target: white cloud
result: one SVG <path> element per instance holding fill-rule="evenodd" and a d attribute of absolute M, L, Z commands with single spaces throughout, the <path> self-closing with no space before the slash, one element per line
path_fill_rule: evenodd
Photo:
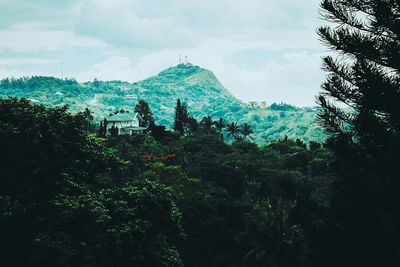
<path fill-rule="evenodd" d="M 59 60 L 54 59 L 38 58 L 0 58 L 0 67 L 3 66 L 8 67 L 12 66 L 27 65 L 50 65 L 59 63 Z"/>
<path fill-rule="evenodd" d="M 257 100 L 265 100 L 270 103 L 282 101 L 302 106 L 313 105 L 315 96 L 318 92 L 322 77 L 319 67 L 321 52 L 285 52 L 276 54 L 273 59 L 266 58 L 263 64 L 250 68 L 227 62 L 228 57 L 245 49 L 249 50 L 253 49 L 257 50 L 261 47 L 259 43 L 221 39 L 208 39 L 196 47 L 185 49 L 171 49 L 147 54 L 139 59 L 134 59 L 123 56 L 113 56 L 101 63 L 94 65 L 90 70 L 73 75 L 80 81 L 92 80 L 98 78 L 105 80 L 123 80 L 133 82 L 155 75 L 163 69 L 178 64 L 178 54 L 188 55 L 191 62 L 202 67 L 212 70 L 220 80 L 222 84 L 236 96 L 244 101 Z"/>
<path fill-rule="evenodd" d="M 111 1 L 107 0 L 93 1 L 86 1 L 79 7 L 79 16 L 75 25 L 75 30 L 80 34 L 99 38 L 107 42 L 124 47 L 147 48 L 164 48 L 172 46 L 183 46 L 189 44 L 193 44 L 194 35 L 190 29 L 181 25 L 177 24 L 174 17 L 165 15 L 158 17 L 142 17 L 137 15 L 137 10 L 135 1 Z"/>
<path fill-rule="evenodd" d="M 0 52 L 5 52 L 9 51 L 14 52 L 43 51 L 41 52 L 58 50 L 67 47 L 80 47 L 84 48 L 105 47 L 107 44 L 99 40 L 92 37 L 79 36 L 71 31 L 48 31 L 26 30 L 20 30 L 16 31 L 8 30 L 0 30 Z"/>
<path fill-rule="evenodd" d="M 97 79 L 106 80 L 117 79 L 131 81 L 141 80 L 177 63 L 179 54 L 188 55 L 190 60 L 195 64 L 213 71 L 225 86 L 242 100 L 263 99 L 269 102 L 282 101 L 300 105 L 313 105 L 315 95 L 324 74 L 320 71 L 320 57 L 322 49 L 314 29 L 320 24 L 317 5 L 321 0 L 227 0 L 223 1 L 209 0 L 153 0 L 68 0 L 62 1 L 40 0 L 36 1 L 22 0 L 18 1 L 0 0 L 0 46 L 0 68 L 0 76 L 11 75 L 18 76 L 38 74 L 53 74 L 60 71 L 52 66 L 60 60 L 70 76 L 82 81 Z"/>
<path fill-rule="evenodd" d="M 114 56 L 107 59 L 103 62 L 93 65 L 89 70 L 74 74 L 78 81 L 90 81 L 95 79 L 95 78 L 103 80 L 115 80 L 132 81 L 134 76 L 135 65 L 129 58 L 125 57 L 118 56 Z"/>

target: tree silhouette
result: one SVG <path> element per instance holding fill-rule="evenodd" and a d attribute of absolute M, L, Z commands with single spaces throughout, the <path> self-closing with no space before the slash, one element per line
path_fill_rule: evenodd
<path fill-rule="evenodd" d="M 82 116 L 84 120 L 83 124 L 85 125 L 85 129 L 88 131 L 90 130 L 90 126 L 92 125 L 94 118 L 93 114 L 92 116 L 92 111 L 90 109 L 86 108 L 85 109 L 82 113 Z"/>
<path fill-rule="evenodd" d="M 186 120 L 185 124 L 190 132 L 191 134 L 192 132 L 192 134 L 197 132 L 199 127 L 199 124 L 196 119 L 192 117 L 188 117 Z"/>
<path fill-rule="evenodd" d="M 181 103 L 180 99 L 178 99 L 177 102 L 175 109 L 174 128 L 175 131 L 180 133 L 182 136 L 184 133 L 184 122 L 183 117 L 184 109 Z"/>
<path fill-rule="evenodd" d="M 243 126 L 242 133 L 244 138 L 246 139 L 248 137 L 253 140 L 255 139 L 251 136 L 250 135 L 254 133 L 249 124 L 245 123 Z"/>
<path fill-rule="evenodd" d="M 147 102 L 143 100 L 140 100 L 138 104 L 135 107 L 134 111 L 140 115 L 142 119 L 141 124 L 142 127 L 151 127 L 154 125 L 154 121 L 153 114 Z"/>
<path fill-rule="evenodd" d="M 101 137 L 105 135 L 103 135 L 104 131 L 104 128 L 103 121 L 100 121 L 100 123 L 98 135 L 99 136 Z"/>
<path fill-rule="evenodd" d="M 200 126 L 204 132 L 210 133 L 213 125 L 213 121 L 211 116 L 205 116 L 207 117 L 203 117 L 203 118 L 200 122 Z"/>
<path fill-rule="evenodd" d="M 400 167 L 398 153 L 400 145 L 400 5 L 398 0 L 344 0 L 340 1 L 324 0 L 321 5 L 324 18 L 336 26 L 326 26 L 319 28 L 318 32 L 323 42 L 331 49 L 338 52 L 339 56 L 335 58 L 331 56 L 325 57 L 323 67 L 328 73 L 327 79 L 322 86 L 323 91 L 318 97 L 318 102 L 322 108 L 319 118 L 330 135 L 328 144 L 336 154 L 337 160 L 335 164 L 339 180 L 334 185 L 334 193 L 332 201 L 332 219 L 330 231 L 332 240 L 327 242 L 331 247 L 326 249 L 331 252 L 331 262 L 336 266 L 397 266 L 400 262 L 400 248 L 397 243 L 400 238 L 400 181 L 399 177 Z"/>
<path fill-rule="evenodd" d="M 190 117 L 188 112 L 187 107 L 185 103 L 181 103 L 180 99 L 178 99 L 177 102 L 175 109 L 174 128 L 174 130 L 180 134 L 180 135 L 184 135 L 185 133 L 185 126 L 188 126 L 188 120 Z"/>
<path fill-rule="evenodd" d="M 226 122 L 223 118 L 219 118 L 219 120 L 218 121 L 214 121 L 213 123 L 220 133 L 222 132 L 222 128 L 223 130 L 226 126 Z"/>
<path fill-rule="evenodd" d="M 239 135 L 240 133 L 240 129 L 237 124 L 236 122 L 233 122 L 227 126 L 228 136 L 228 137 L 232 136 L 235 140 L 237 140 L 241 137 Z"/>
<path fill-rule="evenodd" d="M 108 119 L 104 118 L 103 123 L 103 129 L 102 136 L 106 136 L 107 134 L 107 120 Z"/>
<path fill-rule="evenodd" d="M 114 125 L 109 129 L 111 130 L 109 130 L 112 137 L 114 137 L 118 136 L 118 127 L 115 127 Z"/>

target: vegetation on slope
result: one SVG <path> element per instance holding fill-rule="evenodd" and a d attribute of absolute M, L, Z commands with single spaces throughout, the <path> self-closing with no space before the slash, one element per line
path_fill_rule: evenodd
<path fill-rule="evenodd" d="M 254 138 L 260 144 L 288 136 L 294 138 L 300 138 L 306 142 L 311 140 L 322 141 L 326 138 L 323 129 L 316 124 L 316 110 L 312 108 L 297 108 L 290 106 L 273 105 L 267 109 L 252 108 L 232 96 L 220 83 L 212 72 L 196 66 L 182 64 L 163 71 L 158 75 L 133 84 L 119 81 L 104 82 L 96 81 L 80 84 L 70 79 L 63 80 L 50 77 L 37 77 L 18 79 L 6 79 L 0 82 L 0 97 L 12 96 L 27 98 L 50 107 L 67 104 L 72 112 L 78 112 L 87 108 L 91 109 L 97 121 L 111 113 L 121 109 L 132 111 L 140 99 L 146 100 L 152 109 L 157 123 L 172 128 L 175 103 L 178 98 L 187 104 L 192 116 L 198 119 L 208 115 L 216 119 L 222 117 L 229 121 L 234 121 L 240 124 L 250 123 L 254 130 Z"/>

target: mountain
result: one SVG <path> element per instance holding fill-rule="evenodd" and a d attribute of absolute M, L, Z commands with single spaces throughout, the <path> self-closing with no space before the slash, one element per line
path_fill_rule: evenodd
<path fill-rule="evenodd" d="M 73 113 L 89 108 L 93 111 L 96 118 L 100 119 L 121 108 L 133 111 L 135 105 L 141 99 L 146 100 L 152 109 L 157 123 L 171 127 L 173 122 L 175 104 L 178 98 L 187 103 L 190 114 L 198 118 L 209 115 L 216 119 L 222 117 L 230 122 L 237 122 L 241 124 L 248 123 L 253 127 L 255 140 L 260 143 L 273 140 L 286 136 L 302 139 L 307 142 L 311 140 L 324 141 L 325 135 L 316 122 L 317 109 L 313 108 L 298 108 L 287 105 L 273 105 L 268 108 L 254 108 L 247 105 L 236 98 L 222 85 L 211 71 L 189 64 L 181 64 L 165 70 L 153 77 L 134 83 L 115 81 L 102 82 L 96 80 L 92 82 L 79 83 L 72 79 L 59 79 L 52 77 L 36 77 L 17 79 L 5 79 L 0 82 L 0 97 L 14 96 L 27 98 L 35 102 L 50 106 L 68 104 Z"/>

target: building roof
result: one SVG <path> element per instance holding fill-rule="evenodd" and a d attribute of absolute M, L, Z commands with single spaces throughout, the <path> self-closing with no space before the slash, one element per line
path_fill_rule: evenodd
<path fill-rule="evenodd" d="M 137 116 L 141 121 L 141 117 L 136 113 L 117 113 L 119 114 L 114 114 L 106 118 L 107 121 L 110 122 L 118 122 L 133 121 Z"/>
<path fill-rule="evenodd" d="M 125 130 L 136 131 L 143 131 L 148 129 L 144 127 L 140 127 L 130 126 L 128 127 L 121 128 Z"/>

